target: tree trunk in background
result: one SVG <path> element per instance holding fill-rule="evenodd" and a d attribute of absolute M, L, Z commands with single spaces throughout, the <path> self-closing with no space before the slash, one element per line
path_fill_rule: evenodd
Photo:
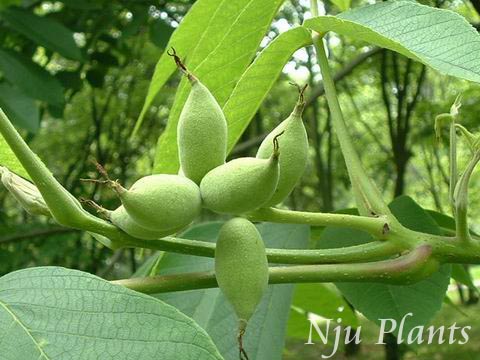
<path fill-rule="evenodd" d="M 397 338 L 392 334 L 388 333 L 385 338 L 385 359 L 388 360 L 400 360 L 402 357 L 400 353 L 398 344 L 397 343 Z"/>
<path fill-rule="evenodd" d="M 422 84 L 425 78 L 426 69 L 424 65 L 420 65 L 420 70 L 415 73 L 414 65 L 411 59 L 406 59 L 404 67 L 399 62 L 400 56 L 384 49 L 381 59 L 381 70 L 380 68 L 382 96 L 387 115 L 389 132 L 392 148 L 395 172 L 394 197 L 402 195 L 405 191 L 405 180 L 408 163 L 412 155 L 409 142 L 410 126 L 411 118 L 419 97 Z M 386 360 L 400 360 L 402 356 L 395 336 L 387 333 L 385 349 L 385 356 Z"/>
<path fill-rule="evenodd" d="M 479 303 L 479 297 L 478 293 L 476 289 L 468 288 L 468 298 L 467 305 L 474 305 Z"/>
<path fill-rule="evenodd" d="M 460 302 L 462 305 L 466 305 L 466 301 L 463 289 L 461 284 L 457 282 L 456 281 L 456 285 L 460 301 Z"/>
<path fill-rule="evenodd" d="M 315 170 L 319 185 L 321 203 L 320 208 L 322 212 L 329 212 L 334 210 L 333 193 L 333 147 L 331 126 L 330 117 L 330 113 L 327 106 L 325 106 L 327 116 L 321 117 L 319 109 L 319 99 L 315 99 L 311 104 L 311 109 L 310 113 L 311 121 L 307 122 L 312 125 L 309 129 L 315 152 Z M 313 85 L 313 61 L 314 55 L 311 49 L 307 49 L 308 55 L 308 60 L 307 64 L 310 72 L 310 80 L 309 84 L 312 89 Z M 325 118 L 325 123 L 321 125 L 320 120 L 321 118 Z"/>
<path fill-rule="evenodd" d="M 407 166 L 410 155 L 407 153 L 405 148 L 402 148 L 400 154 L 397 155 L 400 157 L 395 159 L 396 174 L 394 192 L 394 197 L 398 197 L 404 193 L 405 185 L 405 179 Z"/>
<path fill-rule="evenodd" d="M 390 140 L 392 148 L 395 171 L 394 198 L 401 195 L 405 192 L 405 179 L 408 163 L 412 155 L 409 142 L 411 118 L 415 109 L 425 77 L 426 69 L 425 65 L 415 65 L 411 59 L 405 59 L 405 63 L 402 67 L 401 60 L 405 58 L 386 50 L 382 53 L 380 69 L 382 96 L 387 116 Z M 415 67 L 421 67 L 416 71 Z"/>

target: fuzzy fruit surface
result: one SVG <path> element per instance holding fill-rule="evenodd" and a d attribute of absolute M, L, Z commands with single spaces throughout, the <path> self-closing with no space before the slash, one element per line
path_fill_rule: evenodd
<path fill-rule="evenodd" d="M 279 172 L 278 156 L 273 156 L 269 159 L 239 158 L 231 161 L 214 169 L 207 174 L 201 182 L 200 187 L 204 207 L 219 213 L 240 214 L 254 210 L 265 204 L 273 195 L 278 182 Z"/>
<path fill-rule="evenodd" d="M 186 177 L 199 184 L 202 178 L 212 169 L 224 163 L 225 161 L 227 149 L 227 125 L 225 117 L 222 110 L 216 100 L 207 88 L 198 80 L 194 80 L 192 84 L 192 88 L 180 115 L 177 129 L 178 135 L 178 149 L 181 168 Z"/>
<path fill-rule="evenodd" d="M 260 146 L 256 155 L 257 158 L 266 159 L 270 157 L 274 151 L 273 142 L 274 138 L 283 132 L 282 136 L 278 138 L 279 145 L 282 151 L 279 161 L 280 171 L 278 184 L 274 194 L 270 200 L 265 204 L 269 206 L 273 206 L 283 201 L 289 195 L 296 185 L 306 169 L 308 157 L 308 140 L 306 130 L 301 115 L 304 107 L 304 103 L 298 103 L 290 116 L 281 123 L 266 137 Z"/>
<path fill-rule="evenodd" d="M 134 183 L 128 191 L 123 191 L 119 192 L 120 199 L 127 212 L 134 221 L 141 226 L 148 229 L 158 231 L 165 231 L 184 227 L 191 223 L 199 214 L 201 209 L 201 200 L 199 188 L 194 182 L 182 176 L 166 174 L 158 174 L 144 177 Z"/>
<path fill-rule="evenodd" d="M 254 225 L 248 220 L 241 218 L 234 218 L 223 225 L 220 231 L 216 247 L 215 258 L 215 271 L 218 284 L 221 290 L 233 307 L 237 315 L 240 320 L 248 321 L 254 312 L 268 286 L 268 264 L 263 241 L 260 234 Z"/>
<path fill-rule="evenodd" d="M 136 238 L 147 240 L 152 240 L 161 238 L 165 236 L 170 235 L 182 229 L 181 228 L 169 230 L 161 231 L 150 230 L 141 226 L 134 221 L 129 215 L 126 211 L 123 205 L 115 210 L 109 214 L 109 218 L 112 223 L 126 233 Z"/>

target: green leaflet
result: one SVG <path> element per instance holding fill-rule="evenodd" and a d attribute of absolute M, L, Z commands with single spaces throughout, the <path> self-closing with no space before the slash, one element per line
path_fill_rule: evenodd
<path fill-rule="evenodd" d="M 26 171 L 16 157 L 3 137 L 0 134 L 0 165 L 4 166 L 13 172 L 27 179 L 30 178 Z"/>
<path fill-rule="evenodd" d="M 322 16 L 306 20 L 304 26 L 321 33 L 331 31 L 398 52 L 408 57 L 423 63 L 442 73 L 471 81 L 480 82 L 480 37 L 478 33 L 467 21 L 464 17 L 452 11 L 425 6 L 412 1 L 387 1 L 355 9 L 342 13 L 337 16 Z"/>
<path fill-rule="evenodd" d="M 66 351 L 71 358 L 86 360 L 102 358 L 129 359 L 157 359 L 160 353 L 162 359 L 169 359 L 173 360 L 191 358 L 207 360 L 222 359 L 209 337 L 195 322 L 172 307 L 152 297 L 138 293 L 106 281 L 90 274 L 58 267 L 40 267 L 13 272 L 0 278 L 0 352 L 3 357 L 14 359 L 26 359 L 59 360 L 64 358 Z"/>
<path fill-rule="evenodd" d="M 189 70 L 208 88 L 221 106 L 226 102 L 238 80 L 252 60 L 276 13 L 283 0 L 239 0 L 235 1 L 222 2 L 215 10 L 221 16 L 214 18 L 194 49 L 182 55 L 186 57 L 186 64 Z M 180 83 L 176 95 L 175 101 L 171 109 L 167 126 L 158 143 L 154 168 L 154 172 L 160 172 L 175 173 L 178 169 L 178 153 L 176 145 L 178 119 L 189 92 L 190 87 L 184 77 Z"/>
<path fill-rule="evenodd" d="M 45 16 L 38 16 L 30 11 L 19 8 L 11 7 L 0 13 L 1 17 L 6 20 L 11 27 L 36 43 L 58 53 L 67 58 L 74 60 L 81 61 L 83 57 L 80 48 L 76 45 L 73 32 L 61 23 Z"/>
<path fill-rule="evenodd" d="M 25 95 L 21 91 L 5 82 L 1 82 L 0 85 L 0 106 L 7 114 L 14 124 L 19 126 L 31 133 L 36 133 L 40 124 L 40 113 L 34 99 Z"/>

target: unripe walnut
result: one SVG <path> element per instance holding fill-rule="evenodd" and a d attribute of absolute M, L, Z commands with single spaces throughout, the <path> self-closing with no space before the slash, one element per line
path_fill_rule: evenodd
<path fill-rule="evenodd" d="M 247 322 L 253 314 L 268 286 L 268 264 L 264 244 L 260 234 L 252 222 L 242 218 L 234 218 L 226 223 L 222 226 L 216 246 L 215 257 L 215 268 L 216 278 L 220 289 L 233 307 L 235 312 L 239 319 L 241 329 L 245 327 Z"/>
<path fill-rule="evenodd" d="M 202 179 L 209 171 L 225 162 L 227 150 L 227 125 L 225 117 L 221 108 L 214 97 L 207 88 L 197 79 L 192 76 L 189 76 L 192 86 L 191 91 L 181 112 L 178 124 L 177 133 L 178 150 L 181 168 L 184 175 L 199 184 Z"/>
<path fill-rule="evenodd" d="M 277 137 L 274 138 L 275 146 L 275 150 L 269 159 L 248 158 L 250 157 L 235 159 L 210 171 L 204 178 L 200 185 L 200 189 L 204 207 L 216 212 L 221 213 L 240 214 L 252 211 L 264 205 L 273 195 L 278 184 L 279 172 L 279 158 L 280 154 L 278 148 Z"/>
<path fill-rule="evenodd" d="M 190 224 L 199 214 L 201 210 L 201 200 L 199 188 L 194 182 L 182 176 L 166 174 L 157 174 L 144 177 L 136 182 L 127 190 L 117 184 L 114 187 L 118 194 L 126 211 L 135 222 L 144 228 L 156 231 L 167 231 L 184 227 Z"/>
<path fill-rule="evenodd" d="M 306 130 L 302 118 L 302 114 L 305 104 L 303 97 L 303 89 L 300 97 L 293 111 L 290 116 L 277 126 L 264 140 L 260 146 L 256 156 L 258 158 L 265 159 L 270 157 L 273 152 L 273 146 L 272 141 L 274 137 L 283 132 L 283 136 L 278 140 L 282 151 L 282 155 L 279 160 L 280 172 L 277 188 L 272 198 L 268 201 L 266 205 L 273 206 L 283 201 L 292 191 L 300 179 L 306 169 L 308 157 L 308 140 Z"/>

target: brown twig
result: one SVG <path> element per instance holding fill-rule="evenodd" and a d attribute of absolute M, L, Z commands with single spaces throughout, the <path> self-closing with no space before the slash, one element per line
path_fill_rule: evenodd
<path fill-rule="evenodd" d="M 175 48 L 171 47 L 171 49 L 167 51 L 167 55 L 173 57 L 176 64 L 179 69 L 186 75 L 188 79 L 192 82 L 197 80 L 195 76 L 190 72 L 177 54 Z"/>
<path fill-rule="evenodd" d="M 178 67 L 187 75 L 189 74 L 188 70 L 180 58 L 177 54 L 175 48 L 171 47 L 171 49 L 169 50 L 167 50 L 167 55 L 168 55 L 174 58 L 174 60 L 177 66 Z"/>
<path fill-rule="evenodd" d="M 280 151 L 279 145 L 278 138 L 282 136 L 283 135 L 285 131 L 282 131 L 273 138 L 273 155 L 274 157 L 279 155 L 279 149 Z"/>
<path fill-rule="evenodd" d="M 240 329 L 238 334 L 237 338 L 239 349 L 239 359 L 242 360 L 249 360 L 248 356 L 245 349 L 244 350 L 243 341 L 243 337 L 245 333 L 245 329 Z"/>
<path fill-rule="evenodd" d="M 293 82 L 289 82 L 290 84 L 291 85 L 297 87 L 299 94 L 299 102 L 303 103 L 305 102 L 304 95 L 306 88 L 307 90 L 308 84 L 306 84 L 303 86 L 298 85 L 298 84 Z"/>
<path fill-rule="evenodd" d="M 106 219 L 109 219 L 109 210 L 106 209 L 99 205 L 95 202 L 93 200 L 84 198 L 81 198 L 79 199 L 81 203 L 91 207 L 92 208 L 99 214 Z"/>
<path fill-rule="evenodd" d="M 95 183 L 98 184 L 107 185 L 110 187 L 119 194 L 120 194 L 126 191 L 126 189 L 122 186 L 118 180 L 113 180 L 109 177 L 108 173 L 104 167 L 96 161 L 92 161 L 100 175 L 106 179 L 107 180 L 91 179 L 80 179 L 80 181 L 85 182 Z"/>

